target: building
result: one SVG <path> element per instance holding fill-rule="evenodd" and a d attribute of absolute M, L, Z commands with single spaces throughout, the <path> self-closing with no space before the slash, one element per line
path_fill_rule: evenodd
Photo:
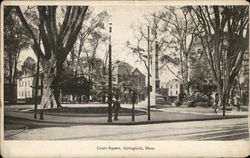
<path fill-rule="evenodd" d="M 242 65 L 242 74 L 241 72 L 240 76 L 239 80 L 240 78 L 240 83 L 241 83 L 243 87 L 242 88 L 246 91 L 248 91 L 249 85 L 249 53 L 248 49 L 245 53 Z"/>
<path fill-rule="evenodd" d="M 22 103 L 34 103 L 35 99 L 35 94 L 36 88 L 35 90 L 36 84 L 36 77 L 31 75 L 26 75 L 24 74 L 23 76 L 18 78 L 17 81 L 17 102 Z M 38 89 L 38 95 L 37 93 L 38 99 L 39 100 L 41 100 L 41 97 L 42 89 Z M 39 86 L 41 86 L 41 79 L 39 76 Z"/>
<path fill-rule="evenodd" d="M 176 79 L 172 79 L 174 80 L 171 80 L 167 83 L 168 95 L 169 102 L 175 102 L 173 101 L 177 100 L 178 97 L 180 93 L 182 84 L 180 80 Z"/>
<path fill-rule="evenodd" d="M 131 94 L 131 90 L 134 88 L 137 92 L 137 101 L 144 100 L 147 93 L 145 86 L 146 86 L 146 76 L 137 68 L 135 68 L 126 62 L 118 61 L 116 65 L 114 65 L 114 69 L 112 75 L 113 91 L 120 91 L 121 95 L 121 101 L 124 102 L 130 103 Z"/>
<path fill-rule="evenodd" d="M 113 85 L 115 85 L 115 86 L 122 82 L 123 81 L 128 81 L 130 77 L 130 74 L 133 69 L 133 68 L 134 67 L 129 64 L 125 62 L 119 61 L 117 61 L 115 65 L 113 67 L 114 71 L 113 69 L 112 76 L 113 76 L 112 79 Z"/>
<path fill-rule="evenodd" d="M 130 79 L 132 82 L 133 88 L 135 88 L 137 90 L 138 94 L 138 100 L 144 100 L 145 98 L 146 93 L 147 95 L 147 91 L 145 91 L 146 81 L 146 76 L 142 73 L 141 72 L 138 68 L 136 68 L 132 70 L 130 74 L 131 79 Z"/>

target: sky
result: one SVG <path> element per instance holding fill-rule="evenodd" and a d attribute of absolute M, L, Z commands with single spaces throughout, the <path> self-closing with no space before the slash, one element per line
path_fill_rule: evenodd
<path fill-rule="evenodd" d="M 140 71 L 141 71 L 146 74 L 146 70 L 144 65 L 142 62 L 138 62 L 138 58 L 134 55 L 133 55 L 131 51 L 128 47 L 127 49 L 126 42 L 131 40 L 132 44 L 134 40 L 134 36 L 133 29 L 130 27 L 134 24 L 138 23 L 139 21 L 143 22 L 144 17 L 143 16 L 159 10 L 162 9 L 162 6 L 138 6 L 134 5 L 126 6 L 122 6 L 118 5 L 120 6 L 94 6 L 94 13 L 97 14 L 105 9 L 111 16 L 110 22 L 108 22 L 105 26 L 108 30 L 108 23 L 113 23 L 112 24 L 112 32 L 111 36 L 112 42 L 112 59 L 114 60 L 118 60 L 126 62 L 130 64 L 134 67 L 138 67 Z M 36 60 L 36 58 L 31 48 L 22 52 L 20 58 L 21 62 L 25 60 L 27 56 L 30 56 Z M 160 80 L 162 80 L 162 82 L 166 82 L 169 80 L 174 78 L 174 76 L 164 71 L 164 73 L 160 73 Z M 103 57 L 104 55 L 104 51 L 97 52 L 97 56 Z M 147 27 L 146 25 L 145 28 Z"/>

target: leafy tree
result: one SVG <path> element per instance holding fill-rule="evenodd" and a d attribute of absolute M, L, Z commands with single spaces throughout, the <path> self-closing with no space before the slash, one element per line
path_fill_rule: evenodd
<path fill-rule="evenodd" d="M 34 59 L 30 57 L 27 57 L 25 61 L 23 63 L 22 68 L 21 72 L 22 70 L 22 74 L 26 73 L 31 75 L 35 75 L 36 73 L 36 63 Z"/>
<path fill-rule="evenodd" d="M 225 116 L 225 107 L 228 103 L 229 93 L 233 83 L 241 68 L 244 54 L 248 49 L 249 39 L 249 28 L 248 24 L 249 20 L 249 6 L 197 6 L 195 7 L 189 7 L 189 12 L 194 22 L 198 29 L 198 35 L 201 41 L 202 46 L 211 69 L 213 78 L 216 84 L 219 97 L 219 102 L 223 107 L 223 116 Z"/>
<path fill-rule="evenodd" d="M 95 82 L 93 89 L 93 95 L 98 95 L 99 93 L 98 85 L 103 81 L 106 71 L 107 61 L 107 55 L 102 59 L 97 56 L 101 50 L 102 46 L 107 47 L 108 36 L 106 32 L 104 23 L 106 23 L 110 16 L 105 10 L 95 15 L 92 9 L 88 14 L 86 19 L 83 25 L 83 29 L 79 33 L 77 40 L 71 52 L 70 58 L 66 60 L 68 64 L 67 65 L 71 67 L 74 76 L 83 76 L 88 77 L 88 80 Z M 89 96 L 86 97 L 89 98 Z"/>
<path fill-rule="evenodd" d="M 73 77 L 60 82 L 59 84 L 59 88 L 61 89 L 63 95 L 68 95 L 77 96 L 79 104 L 80 103 L 82 102 L 82 96 L 89 96 L 92 92 L 92 82 L 89 81 L 83 76 L 79 77 Z"/>
<path fill-rule="evenodd" d="M 201 55 L 193 65 L 190 72 L 190 79 L 189 84 L 192 89 L 207 95 L 209 96 L 211 93 L 211 92 L 215 90 L 214 87 L 216 87 L 212 81 L 211 71 L 207 62 L 202 56 L 202 53 Z"/>
<path fill-rule="evenodd" d="M 33 40 L 32 48 L 37 57 L 39 57 L 44 71 L 43 85 L 43 93 L 41 102 L 41 106 L 44 108 L 55 107 L 61 107 L 59 100 L 60 93 L 58 88 L 58 84 L 60 80 L 64 61 L 72 48 L 82 27 L 82 24 L 85 18 L 88 6 L 66 6 L 68 7 L 60 6 L 62 7 L 54 6 L 35 6 L 32 13 L 32 16 L 25 16 L 22 10 L 18 5 L 15 8 L 20 19 L 23 25 L 27 32 L 31 36 L 32 42 Z M 39 37 L 34 30 L 34 28 L 39 30 Z M 61 12 L 58 12 L 59 8 L 61 8 Z M 40 38 L 42 44 L 40 44 Z"/>
<path fill-rule="evenodd" d="M 19 20 L 13 7 L 5 6 L 4 9 L 4 77 L 8 80 L 9 84 L 9 93 L 10 91 L 9 98 L 9 102 L 13 104 L 14 98 L 14 89 L 18 72 L 17 67 L 19 60 L 20 52 L 25 49 L 28 48 L 30 42 L 29 37 L 26 33 Z"/>

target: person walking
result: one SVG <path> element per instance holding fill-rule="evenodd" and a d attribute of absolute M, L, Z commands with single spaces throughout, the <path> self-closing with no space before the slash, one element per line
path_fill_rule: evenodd
<path fill-rule="evenodd" d="M 215 93 L 214 106 L 213 104 L 214 111 L 217 115 L 218 101 L 219 103 L 219 97 L 218 93 Z"/>
<path fill-rule="evenodd" d="M 119 110 L 121 106 L 120 105 L 119 97 L 117 94 L 115 97 L 116 100 L 113 102 L 113 107 L 115 114 L 114 119 L 115 121 L 119 120 L 118 117 Z"/>

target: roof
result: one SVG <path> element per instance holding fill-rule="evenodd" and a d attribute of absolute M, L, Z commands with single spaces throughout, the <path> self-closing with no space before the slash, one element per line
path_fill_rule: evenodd
<path fill-rule="evenodd" d="M 136 72 L 137 72 L 141 73 L 139 74 L 145 76 L 137 67 L 133 69 L 130 74 L 132 75 Z"/>

